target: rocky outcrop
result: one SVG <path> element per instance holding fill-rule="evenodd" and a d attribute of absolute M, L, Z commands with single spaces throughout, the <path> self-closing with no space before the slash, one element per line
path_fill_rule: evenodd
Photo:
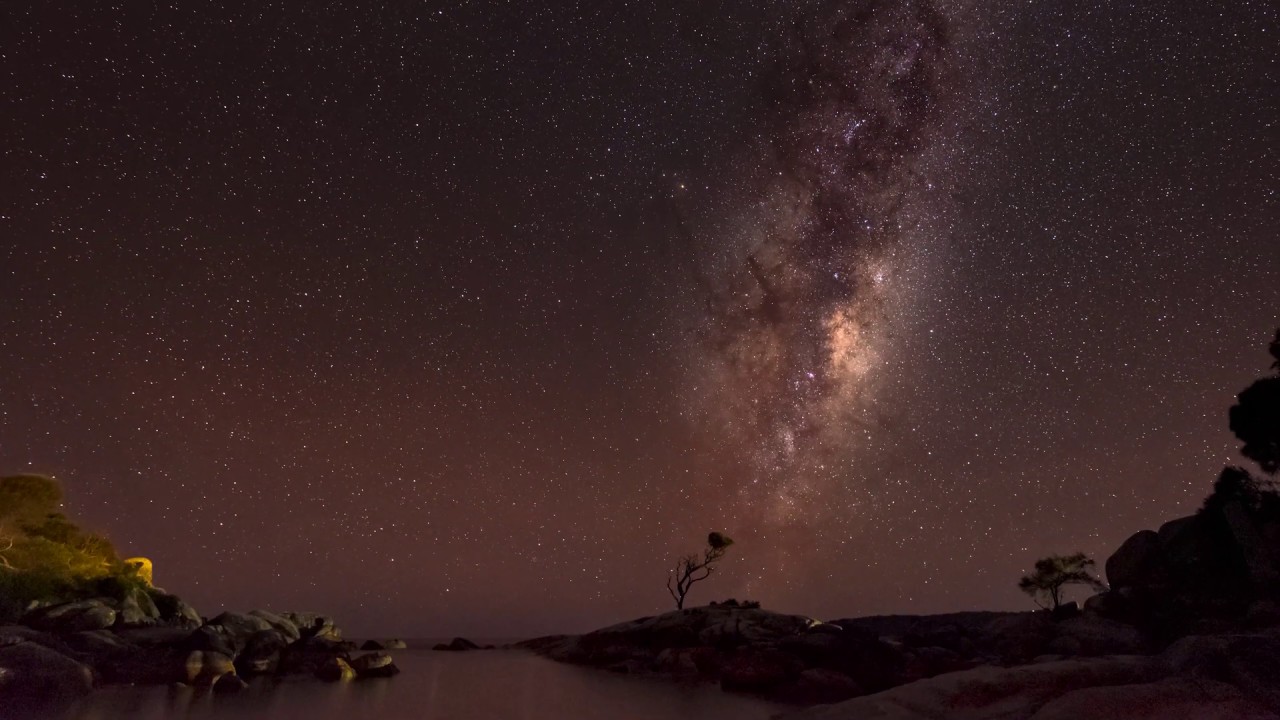
<path fill-rule="evenodd" d="M 449 651 L 456 652 L 476 650 L 481 649 L 479 645 L 462 637 L 457 637 L 447 644 L 443 643 L 437 644 L 431 648 L 436 651 Z"/>
<path fill-rule="evenodd" d="M 94 685 L 94 674 L 90 667 L 63 654 L 31 641 L 11 635 L 0 638 L 0 708 L 17 706 L 34 701 L 59 701 L 72 699 L 90 692 Z"/>
<path fill-rule="evenodd" d="M 395 664 L 391 656 L 384 652 L 373 652 L 354 658 L 350 664 L 359 678 L 380 678 L 393 677 L 401 671 Z"/>
<path fill-rule="evenodd" d="M 407 645 L 403 640 L 395 639 L 376 640 L 371 639 L 364 642 L 360 647 L 361 650 L 379 650 L 402 649 L 407 649 Z"/>
<path fill-rule="evenodd" d="M 192 629 L 190 608 L 176 598 L 167 611 L 158 606 L 155 618 L 143 623 L 121 623 L 110 599 L 102 598 L 44 607 L 31 612 L 23 619 L 31 625 L 0 626 L 0 709 L 7 697 L 20 697 L 42 702 L 61 699 L 90 690 L 95 682 L 138 684 L 188 684 L 218 693 L 235 693 L 246 687 L 246 679 L 263 675 L 312 674 L 328 679 L 392 677 L 400 671 L 387 652 L 370 653 L 351 661 L 354 644 L 340 639 L 341 632 L 329 617 L 312 614 L 274 613 L 258 610 L 247 613 L 225 612 Z"/>
<path fill-rule="evenodd" d="M 1120 720 L 1132 718 L 1186 718 L 1280 720 L 1280 678 L 1273 670 L 1280 657 L 1280 630 L 1263 633 L 1186 637 L 1158 655 L 1081 658 L 1036 663 L 1014 667 L 985 666 L 913 682 L 883 692 L 788 715 L 788 720 L 932 720 L 943 718 L 958 720 Z"/>
<path fill-rule="evenodd" d="M 39 630 L 60 633 L 87 631 L 109 628 L 116 623 L 117 612 L 103 600 L 93 599 L 66 603 L 39 608 L 27 613 L 22 619 L 23 624 Z"/>
<path fill-rule="evenodd" d="M 532 640 L 517 645 L 557 660 L 633 674 L 668 676 L 716 682 L 728 690 L 799 702 L 815 702 L 846 698 L 901 682 L 906 666 L 906 655 L 868 632 L 823 623 L 807 617 L 781 614 L 735 603 L 685 609 L 619 624 L 579 636 L 557 636 Z"/>

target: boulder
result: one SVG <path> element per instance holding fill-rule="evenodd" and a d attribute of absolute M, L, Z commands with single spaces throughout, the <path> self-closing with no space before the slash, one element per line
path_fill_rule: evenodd
<path fill-rule="evenodd" d="M 301 633 L 297 625 L 283 616 L 262 610 L 250 610 L 249 615 L 263 620 L 269 624 L 271 628 L 279 632 L 286 638 L 292 642 L 301 639 Z"/>
<path fill-rule="evenodd" d="M 116 626 L 133 627 L 152 625 L 161 619 L 161 613 L 150 595 L 146 592 L 140 590 L 127 593 L 121 602 L 116 622 Z"/>
<path fill-rule="evenodd" d="M 254 634 L 261 631 L 273 629 L 271 624 L 262 618 L 253 615 L 230 612 L 223 612 L 209 621 L 207 625 L 223 627 L 229 635 L 235 639 L 238 646 L 243 647 Z"/>
<path fill-rule="evenodd" d="M 447 644 L 441 643 L 434 646 L 432 650 L 441 651 L 455 651 L 453 652 L 476 650 L 480 649 L 480 646 L 473 642 L 461 637 L 457 637 Z"/>
<path fill-rule="evenodd" d="M 151 588 L 146 592 L 159 612 L 159 621 L 168 624 L 193 628 L 199 627 L 202 623 L 201 615 L 191 606 L 177 596 L 168 593 L 158 588 Z"/>
<path fill-rule="evenodd" d="M 28 613 L 23 619 L 23 623 L 35 629 L 58 633 L 69 633 L 110 628 L 116 622 L 117 612 L 100 599 L 92 599 L 38 608 Z"/>
<path fill-rule="evenodd" d="M 212 687 L 225 675 L 235 675 L 236 671 L 232 658 L 222 653 L 214 651 L 192 651 L 187 656 L 185 663 L 185 672 L 187 683 L 204 687 Z"/>
<path fill-rule="evenodd" d="M 153 586 L 154 582 L 154 574 L 153 563 L 149 558 L 143 557 L 133 557 L 123 561 L 124 566 L 128 569 L 133 570 L 137 578 L 141 580 L 149 587 Z"/>
<path fill-rule="evenodd" d="M 278 670 L 280 656 L 283 650 L 291 644 L 290 640 L 279 631 L 273 628 L 259 631 L 249 638 L 242 653 L 236 658 L 236 665 L 239 672 L 244 675 L 254 675 L 274 673 Z"/>
<path fill-rule="evenodd" d="M 212 686 L 212 691 L 217 694 L 232 694 L 240 692 L 248 687 L 248 683 L 233 673 L 229 673 L 221 676 L 216 680 Z"/>
<path fill-rule="evenodd" d="M 281 652 L 277 671 L 282 674 L 300 673 L 307 674 L 314 674 L 331 658 L 339 658 L 345 661 L 350 661 L 348 643 L 317 637 L 312 637 L 292 643 Z"/>
<path fill-rule="evenodd" d="M 69 700 L 89 693 L 94 687 L 94 675 L 90 667 L 43 646 L 24 640 L 0 646 L 0 709 L 14 703 L 33 700 L 40 701 Z"/>
<path fill-rule="evenodd" d="M 342 640 L 341 630 L 336 626 L 332 618 L 315 613 L 303 612 L 287 612 L 279 614 L 298 628 L 302 639 L 315 637 L 333 640 Z"/>
<path fill-rule="evenodd" d="M 1157 533 L 1149 530 L 1142 530 L 1129 537 L 1105 562 L 1105 574 L 1110 587 L 1117 590 L 1123 587 L 1139 585 L 1146 586 L 1165 582 L 1165 571 L 1160 537 Z"/>
<path fill-rule="evenodd" d="M 339 657 L 330 657 L 316 670 L 315 674 L 318 678 L 327 682 L 349 681 L 356 678 L 356 672 L 347 661 Z"/>
<path fill-rule="evenodd" d="M 207 624 L 201 626 L 189 635 L 187 643 L 190 649 L 204 651 L 215 651 L 234 658 L 243 650 L 249 637 L 243 636 L 237 636 L 232 629 L 222 625 Z"/>
<path fill-rule="evenodd" d="M 384 652 L 373 652 L 354 658 L 350 664 L 360 678 L 379 678 L 392 677 L 400 672 L 399 668 L 395 665 L 391 656 Z"/>

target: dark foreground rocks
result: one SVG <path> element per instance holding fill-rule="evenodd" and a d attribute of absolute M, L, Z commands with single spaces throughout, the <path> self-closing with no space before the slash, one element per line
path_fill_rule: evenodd
<path fill-rule="evenodd" d="M 1280 676 L 1273 671 L 1280 656 L 1280 630 L 1254 634 L 1184 638 L 1157 656 L 1117 656 L 1055 660 L 1013 667 L 985 666 L 922 680 L 871 695 L 786 715 L 789 720 L 932 720 L 939 717 L 960 720 L 1120 720 L 1128 718 L 1195 718 L 1199 720 L 1280 720 Z"/>
<path fill-rule="evenodd" d="M 12 703 L 15 707 L 71 700 L 103 684 L 187 684 L 221 694 L 238 692 L 246 686 L 246 680 L 257 676 L 312 675 L 327 681 L 392 677 L 400 671 L 385 651 L 353 656 L 356 644 L 342 639 L 342 633 L 330 617 L 312 613 L 225 612 L 203 623 L 187 604 L 160 591 L 160 602 L 131 604 L 128 611 L 109 599 L 91 599 L 38 608 L 24 615 L 20 624 L 0 625 L 0 708 Z M 139 609 L 144 619 L 138 620 L 134 609 Z"/>
<path fill-rule="evenodd" d="M 796 704 L 836 703 L 805 718 L 984 718 L 1151 717 L 1275 717 L 1280 720 L 1280 675 L 1270 671 L 1280 663 L 1280 628 L 1188 637 L 1161 646 L 1134 626 L 1090 612 L 1060 613 L 964 613 L 930 616 L 888 616 L 824 621 L 750 608 L 721 605 L 686 609 L 620 624 L 579 636 L 551 636 L 516 645 L 556 660 L 624 673 L 717 683 L 724 689 Z M 1141 706 L 1135 698 L 1171 713 L 1152 715 L 1126 709 Z M 1209 706 L 1228 708 L 1218 715 L 1204 713 Z"/>

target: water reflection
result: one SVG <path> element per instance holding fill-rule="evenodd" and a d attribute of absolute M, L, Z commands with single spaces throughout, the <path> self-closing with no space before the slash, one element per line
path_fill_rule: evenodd
<path fill-rule="evenodd" d="M 62 711 L 40 714 L 60 720 L 150 720 L 181 718 L 189 720 L 248 720 L 292 718 L 330 720 L 377 717 L 381 720 L 560 720 L 666 720 L 670 719 L 749 720 L 768 718 L 784 708 L 752 699 L 723 693 L 713 686 L 682 686 L 660 681 L 629 678 L 555 663 L 521 652 L 438 653 L 419 650 L 403 650 L 393 653 L 404 673 L 393 679 L 331 685 L 306 679 L 258 680 L 240 694 L 216 696 L 187 687 L 106 688 Z"/>

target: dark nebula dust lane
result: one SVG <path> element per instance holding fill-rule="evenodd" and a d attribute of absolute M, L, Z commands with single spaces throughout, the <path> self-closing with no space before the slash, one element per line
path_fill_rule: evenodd
<path fill-rule="evenodd" d="M 512 636 L 583 630 L 665 608 L 667 565 L 717 529 L 736 539 L 722 569 L 691 601 L 734 596 L 821 617 L 1024 606 L 1015 581 L 1040 555 L 1079 550 L 1102 557 L 1133 531 L 1195 507 L 1237 449 L 1225 422 L 1233 396 L 1266 368 L 1265 345 L 1280 322 L 1278 103 L 1274 3 L 1187 4 L 906 0 L 525 3 L 480 0 L 353 9 L 304 3 L 62 7 L 28 1 L 0 11 L 0 473 L 41 471 L 63 481 L 71 513 L 130 553 L 152 557 L 158 583 L 205 611 L 258 606 L 332 612 L 352 634 Z"/>
<path fill-rule="evenodd" d="M 971 9 L 945 9 L 935 2 L 898 1 L 833 3 L 781 29 L 763 78 L 764 130 L 751 176 L 761 178 L 753 205 L 737 208 L 741 216 L 701 237 L 700 291 L 708 296 L 703 346 L 709 357 L 701 363 L 694 382 L 707 388 L 707 413 L 739 454 L 752 456 L 742 500 L 772 523 L 803 522 L 841 474 L 836 468 L 859 450 L 855 432 L 876 421 L 874 406 L 889 326 L 886 304 L 911 302 L 898 285 L 902 265 L 938 244 L 948 210 L 935 188 L 952 184 L 945 176 L 957 125 L 975 102 L 967 95 L 982 89 L 960 77 L 975 22 Z"/>

